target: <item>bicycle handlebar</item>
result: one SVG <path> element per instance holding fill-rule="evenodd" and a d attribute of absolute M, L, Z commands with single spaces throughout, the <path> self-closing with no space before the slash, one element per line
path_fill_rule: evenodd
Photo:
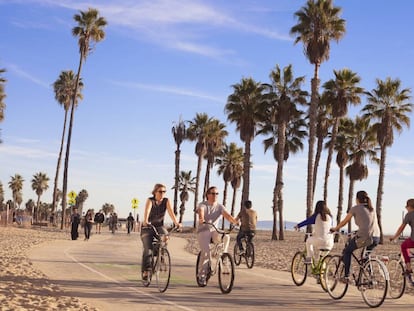
<path fill-rule="evenodd" d="M 236 226 L 231 226 L 230 230 L 227 231 L 223 230 L 220 229 L 215 226 L 214 223 L 204 222 L 202 223 L 205 224 L 209 225 L 215 229 L 216 231 L 217 232 L 221 234 L 230 234 L 233 230 L 234 228 L 235 230 Z"/>

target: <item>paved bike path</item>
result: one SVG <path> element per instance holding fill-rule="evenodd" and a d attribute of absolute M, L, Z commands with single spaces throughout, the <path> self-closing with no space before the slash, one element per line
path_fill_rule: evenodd
<path fill-rule="evenodd" d="M 255 267 L 249 270 L 242 264 L 236 268 L 234 289 L 228 294 L 222 294 L 218 286 L 217 276 L 213 276 L 206 288 L 197 287 L 195 279 L 195 268 L 196 256 L 186 252 L 184 248 L 186 241 L 177 235 L 173 236 L 168 245 L 172 259 L 172 274 L 169 289 L 164 293 L 159 293 L 154 283 L 147 288 L 143 287 L 139 276 L 141 257 L 141 242 L 137 232 L 130 235 L 118 231 L 115 235 L 109 234 L 93 235 L 89 241 L 78 240 L 56 241 L 40 245 L 31 250 L 29 256 L 35 267 L 41 270 L 52 282 L 60 287 L 66 295 L 78 298 L 102 311 L 147 310 L 209 310 L 213 309 L 226 310 L 267 310 L 271 309 L 286 310 L 331 310 L 335 309 L 348 310 L 367 308 L 359 292 L 352 288 L 342 300 L 334 300 L 317 285 L 315 279 L 309 277 L 303 286 L 298 287 L 293 284 L 290 273 Z M 414 303 L 414 296 L 404 295 L 400 300 L 387 299 L 380 308 L 384 310 L 412 310 Z"/>

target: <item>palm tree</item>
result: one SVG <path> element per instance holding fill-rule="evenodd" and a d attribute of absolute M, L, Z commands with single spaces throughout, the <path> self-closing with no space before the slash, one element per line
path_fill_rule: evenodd
<path fill-rule="evenodd" d="M 224 145 L 215 162 L 218 167 L 217 174 L 223 176 L 224 183 L 223 200 L 223 205 L 226 206 L 228 187 L 229 183 L 233 180 L 235 171 L 243 165 L 243 149 L 238 147 L 236 143 L 232 142 L 230 145 L 226 144 Z M 231 213 L 234 217 L 234 207 L 233 205 Z"/>
<path fill-rule="evenodd" d="M 409 102 L 411 90 L 407 88 L 402 89 L 401 80 L 388 78 L 384 81 L 377 79 L 377 88 L 367 93 L 368 104 L 363 108 L 364 116 L 371 121 L 378 121 L 373 125 L 377 141 L 380 147 L 380 168 L 377 192 L 376 209 L 380 231 L 380 243 L 383 244 L 382 220 L 382 200 L 387 150 L 394 142 L 394 130 L 401 134 L 404 126 L 409 127 L 410 123 L 410 117 L 406 114 L 411 113 L 413 104 Z"/>
<path fill-rule="evenodd" d="M 103 29 L 107 23 L 105 19 L 99 16 L 98 10 L 90 8 L 86 12 L 82 11 L 74 15 L 74 20 L 79 24 L 72 29 L 73 35 L 79 38 L 78 41 L 80 57 L 77 74 L 76 77 L 75 88 L 72 94 L 71 112 L 67 139 L 63 181 L 62 196 L 62 210 L 63 216 L 62 218 L 61 229 L 63 229 L 65 216 L 67 191 L 68 175 L 69 157 L 74 115 L 74 111 L 76 104 L 78 89 L 83 62 L 87 57 L 95 48 L 95 44 L 101 41 L 105 38 L 105 33 Z"/>
<path fill-rule="evenodd" d="M 357 116 L 353 125 L 349 124 L 350 133 L 352 141 L 352 145 L 350 147 L 349 159 L 351 163 L 350 165 L 346 167 L 346 175 L 349 176 L 348 206 L 347 211 L 348 213 L 352 206 L 353 198 L 354 197 L 353 192 L 355 181 L 366 179 L 368 176 L 367 158 L 376 163 L 378 163 L 378 159 L 376 155 L 376 145 L 375 134 L 372 127 L 370 125 L 368 119 Z M 348 223 L 348 232 L 352 232 L 351 226 L 351 222 Z"/>
<path fill-rule="evenodd" d="M 181 171 L 181 173 L 179 176 L 178 190 L 180 193 L 180 202 L 181 200 L 180 209 L 180 215 L 179 222 L 181 223 L 183 222 L 183 218 L 185 211 L 185 205 L 189 198 L 189 192 L 195 193 L 196 178 L 191 176 L 191 171 L 185 172 L 187 171 Z"/>
<path fill-rule="evenodd" d="M 173 202 L 174 214 L 177 215 L 177 206 L 178 190 L 178 186 L 180 174 L 179 175 L 180 165 L 180 154 L 181 152 L 180 147 L 183 141 L 186 137 L 186 127 L 184 121 L 180 118 L 178 122 L 178 123 L 173 125 L 172 130 L 173 137 L 176 144 L 175 159 L 175 167 L 174 190 L 174 200 Z"/>
<path fill-rule="evenodd" d="M 23 184 L 24 180 L 22 176 L 18 174 L 13 175 L 15 176 L 11 176 L 11 179 L 8 184 L 10 189 L 12 190 L 13 204 L 12 209 L 15 210 L 17 205 L 18 206 L 19 206 L 21 202 L 22 196 L 21 192 L 23 188 Z M 9 211 L 7 211 L 6 221 L 6 225 L 8 222 L 8 215 Z"/>
<path fill-rule="evenodd" d="M 347 115 L 348 109 L 348 105 L 351 104 L 355 105 L 360 104 L 361 100 L 360 96 L 363 92 L 363 88 L 359 87 L 358 85 L 361 79 L 357 74 L 348 69 L 338 70 L 339 71 L 334 70 L 335 79 L 332 79 L 326 82 L 323 86 L 325 90 L 323 97 L 326 97 L 326 103 L 331 106 L 330 112 L 332 113 L 333 121 L 331 140 L 328 146 L 328 154 L 327 158 L 324 182 L 324 193 L 323 198 L 326 203 L 327 200 L 328 186 L 328 182 L 330 171 L 330 165 L 332 160 L 333 152 L 338 131 L 339 120 Z"/>
<path fill-rule="evenodd" d="M 105 216 L 113 212 L 114 212 L 115 208 L 113 204 L 107 203 L 105 203 L 104 205 L 103 203 L 102 210 L 105 215 Z"/>
<path fill-rule="evenodd" d="M 249 199 L 250 174 L 251 162 L 251 144 L 256 134 L 258 122 L 263 119 L 263 112 L 260 108 L 260 104 L 264 87 L 260 82 L 257 82 L 251 78 L 243 78 L 240 83 L 232 85 L 234 92 L 228 96 L 227 103 L 225 106 L 225 112 L 227 115 L 227 119 L 231 122 L 236 123 L 236 129 L 240 134 L 240 139 L 245 143 L 244 148 L 243 179 L 242 202 Z"/>
<path fill-rule="evenodd" d="M 63 129 L 61 139 L 61 141 L 56 170 L 54 182 L 54 186 L 52 200 L 52 214 L 54 214 L 56 209 L 56 201 L 57 195 L 58 179 L 60 168 L 61 160 L 63 149 L 66 130 L 67 118 L 68 113 L 73 96 L 73 92 L 75 89 L 75 85 L 77 78 L 72 70 L 67 71 L 62 71 L 58 78 L 53 85 L 55 96 L 56 101 L 63 107 L 65 112 L 64 117 Z M 80 78 L 79 83 L 77 90 L 78 93 L 76 97 L 75 105 L 77 106 L 78 102 L 78 99 L 82 99 L 83 97 L 81 93 L 83 88 L 83 83 Z"/>
<path fill-rule="evenodd" d="M 206 145 L 207 145 L 205 157 L 207 161 L 206 166 L 205 179 L 204 184 L 203 191 L 204 195 L 209 187 L 210 172 L 213 167 L 215 160 L 222 148 L 224 144 L 224 138 L 229 134 L 225 129 L 226 126 L 217 119 L 212 119 L 208 123 L 206 127 Z"/>
<path fill-rule="evenodd" d="M 271 136 L 263 141 L 265 152 L 271 148 L 274 157 L 277 162 L 277 166 L 274 190 L 273 195 L 273 212 L 274 218 L 272 239 L 277 240 L 276 217 L 276 211 L 279 211 L 279 238 L 284 241 L 283 224 L 283 197 L 282 193 L 283 187 L 283 165 L 287 158 L 286 148 L 290 146 L 286 143 L 288 132 L 288 128 L 298 120 L 303 121 L 302 117 L 303 113 L 297 108 L 297 104 L 305 104 L 308 93 L 300 88 L 304 82 L 304 77 L 294 78 L 291 64 L 281 70 L 278 64 L 275 69 L 270 74 L 271 84 L 264 84 L 268 91 L 264 96 L 264 109 L 266 117 L 260 127 L 259 133 L 265 135 Z M 299 132 L 300 128 L 294 129 Z M 302 123 L 303 127 L 306 124 Z"/>
<path fill-rule="evenodd" d="M 311 216 L 313 203 L 313 178 L 314 156 L 314 149 L 316 134 L 317 110 L 319 96 L 318 91 L 320 82 L 319 77 L 319 69 L 322 62 L 328 60 L 330 55 L 330 41 L 334 40 L 338 42 L 344 35 L 345 31 L 345 20 L 340 18 L 341 8 L 333 6 L 333 0 L 308 0 L 306 5 L 294 14 L 298 20 L 297 24 L 291 28 L 290 33 L 296 35 L 295 44 L 302 42 L 304 46 L 304 52 L 309 61 L 314 67 L 314 75 L 311 84 L 311 100 L 309 110 L 309 131 L 307 181 L 307 216 Z"/>
<path fill-rule="evenodd" d="M 88 193 L 87 190 L 84 189 L 79 192 L 79 193 L 76 197 L 76 207 L 77 207 L 80 214 L 82 215 L 82 211 L 84 202 L 85 202 L 88 197 Z"/>
<path fill-rule="evenodd" d="M 37 196 L 37 202 L 36 207 L 37 211 L 36 214 L 36 221 L 38 221 L 38 217 L 40 209 L 40 198 L 43 193 L 43 192 L 47 190 L 49 186 L 48 183 L 49 182 L 49 178 L 45 173 L 39 172 L 37 174 L 33 175 L 33 179 L 31 181 L 31 185 Z M 32 211 L 32 218 L 34 214 L 34 208 Z"/>
<path fill-rule="evenodd" d="M 187 132 L 187 136 L 190 141 L 196 141 L 195 152 L 198 158 L 197 166 L 196 179 L 196 185 L 194 203 L 194 221 L 193 226 L 196 227 L 196 210 L 198 203 L 198 195 L 200 180 L 202 161 L 207 151 L 206 132 L 206 127 L 208 123 L 212 120 L 206 113 L 197 113 L 195 118 L 191 121 L 189 121 L 189 126 Z"/>
<path fill-rule="evenodd" d="M 0 182 L 0 211 L 3 211 L 3 203 L 5 198 L 4 195 L 4 190 L 2 182 Z"/>

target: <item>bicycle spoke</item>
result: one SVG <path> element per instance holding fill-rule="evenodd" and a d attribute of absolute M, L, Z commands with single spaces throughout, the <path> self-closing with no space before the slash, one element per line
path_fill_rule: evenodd
<path fill-rule="evenodd" d="M 298 286 L 299 286 L 303 285 L 306 280 L 307 274 L 308 265 L 305 264 L 305 256 L 303 252 L 299 250 L 294 256 L 292 260 L 291 267 L 291 275 L 294 283 Z"/>
<path fill-rule="evenodd" d="M 336 255 L 331 257 L 326 263 L 326 268 L 324 274 L 325 285 L 329 295 L 334 299 L 341 299 L 346 293 L 349 284 L 341 281 L 344 277 L 345 273 L 344 269 L 344 265 L 342 261 L 341 256 Z"/>
<path fill-rule="evenodd" d="M 230 293 L 232 289 L 234 281 L 234 264 L 231 256 L 227 253 L 223 253 L 220 259 L 219 260 L 218 273 L 218 277 L 220 288 L 223 294 L 224 293 Z"/>
<path fill-rule="evenodd" d="M 388 264 L 387 266 L 389 274 L 390 279 L 389 286 L 389 294 L 391 298 L 396 299 L 400 298 L 404 293 L 406 285 L 406 279 L 404 276 L 404 267 L 402 263 L 397 259 L 391 259 Z"/>
<path fill-rule="evenodd" d="M 158 288 L 160 292 L 164 292 L 168 288 L 170 277 L 171 267 L 171 263 L 170 256 L 167 248 L 160 248 L 156 264 L 155 271 L 156 279 Z"/>

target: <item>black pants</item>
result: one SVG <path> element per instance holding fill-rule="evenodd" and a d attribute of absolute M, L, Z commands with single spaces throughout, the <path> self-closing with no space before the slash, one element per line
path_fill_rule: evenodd
<path fill-rule="evenodd" d="M 71 238 L 72 240 L 76 240 L 77 239 L 79 234 L 78 233 L 78 228 L 79 224 L 77 223 L 72 223 L 71 230 Z"/>
<path fill-rule="evenodd" d="M 255 231 L 239 231 L 239 232 L 236 238 L 237 244 L 240 250 L 243 250 L 242 241 L 242 239 L 246 236 L 248 237 L 248 241 L 251 242 L 255 234 Z"/>
<path fill-rule="evenodd" d="M 141 232 L 141 238 L 143 245 L 141 270 L 146 271 L 151 269 L 151 253 L 153 249 L 153 242 L 155 233 L 152 227 L 142 227 Z M 157 232 L 162 235 L 168 234 L 168 231 L 163 227 L 156 227 Z"/>
<path fill-rule="evenodd" d="M 89 239 L 90 238 L 90 234 L 92 229 L 92 223 L 88 222 L 86 222 L 84 228 L 85 235 L 85 239 Z"/>

